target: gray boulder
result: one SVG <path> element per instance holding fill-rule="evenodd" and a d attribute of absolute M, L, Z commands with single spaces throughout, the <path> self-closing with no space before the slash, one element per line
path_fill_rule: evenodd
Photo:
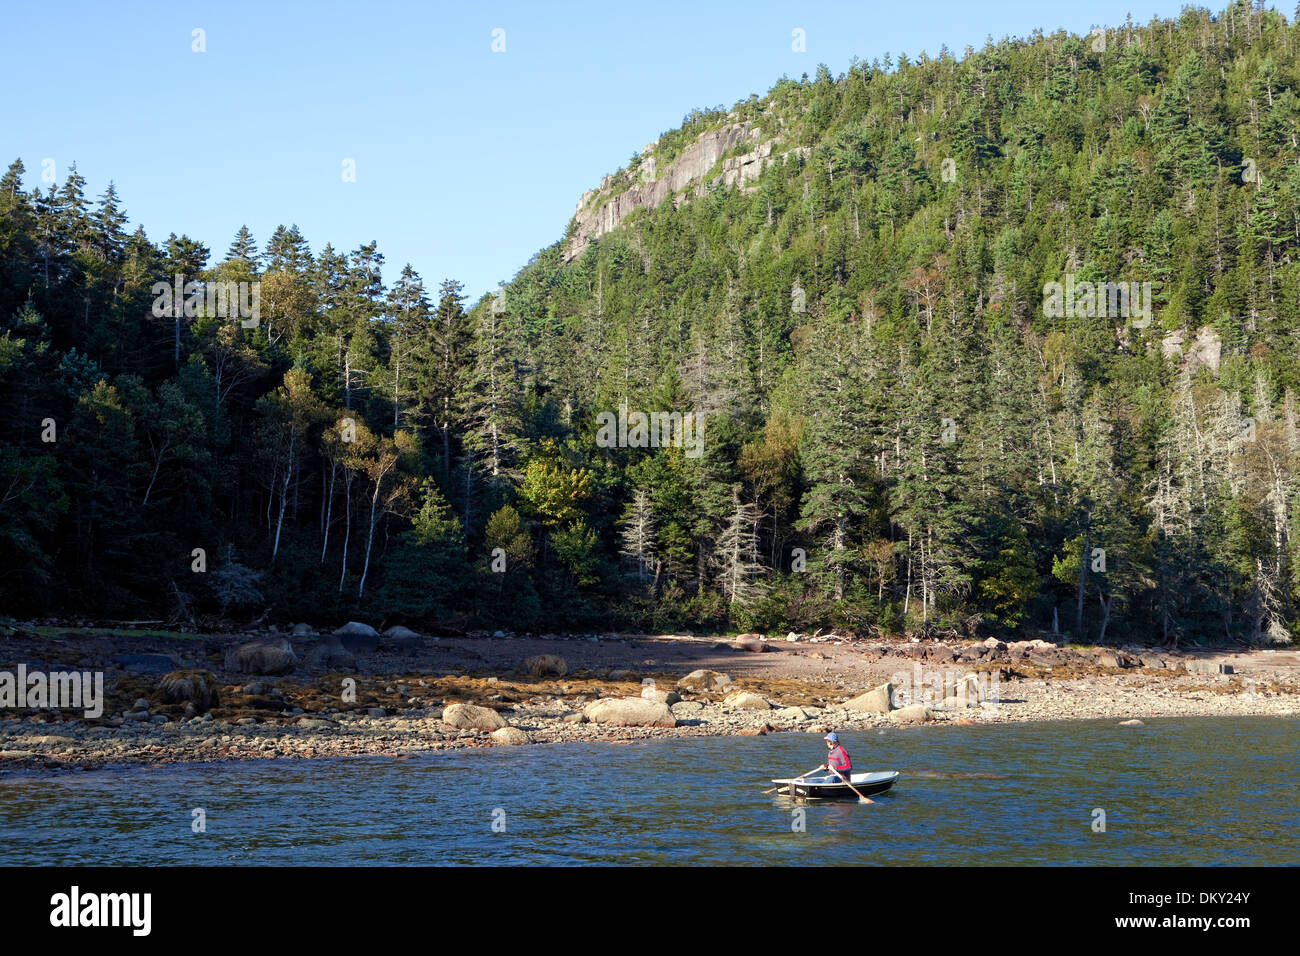
<path fill-rule="evenodd" d="M 384 630 L 383 637 L 388 643 L 398 648 L 419 647 L 425 642 L 422 635 L 403 626 L 397 625 Z"/>
<path fill-rule="evenodd" d="M 507 726 L 493 731 L 490 736 L 495 743 L 505 745 L 523 745 L 532 743 L 532 738 L 524 731 L 518 728 Z"/>
<path fill-rule="evenodd" d="M 892 683 L 886 683 L 851 699 L 843 705 L 848 710 L 857 712 L 886 714 L 892 710 L 892 698 L 893 688 Z"/>
<path fill-rule="evenodd" d="M 312 665 L 334 670 L 356 670 L 356 656 L 342 644 L 342 639 L 335 635 L 328 635 L 323 641 L 308 652 L 307 659 Z"/>
<path fill-rule="evenodd" d="M 890 713 L 891 719 L 899 723 L 922 722 L 933 720 L 932 711 L 928 706 L 917 704 L 897 709 Z"/>
<path fill-rule="evenodd" d="M 280 675 L 292 671 L 297 664 L 297 657 L 287 639 L 280 638 L 270 642 L 254 642 L 240 645 L 228 649 L 225 656 L 225 667 L 230 670 L 251 674 Z"/>
<path fill-rule="evenodd" d="M 158 686 L 159 695 L 166 703 L 192 703 L 196 711 L 205 711 L 218 701 L 216 676 L 207 670 L 172 671 L 163 677 Z"/>
<path fill-rule="evenodd" d="M 454 703 L 445 708 L 441 718 L 442 722 L 456 729 L 492 731 L 505 727 L 506 723 L 496 711 L 489 708 L 470 704 Z"/>
<path fill-rule="evenodd" d="M 333 634 L 339 637 L 343 646 L 353 653 L 372 653 L 378 649 L 380 635 L 374 628 L 361 622 L 352 621 L 335 630 Z"/>
<path fill-rule="evenodd" d="M 748 710 L 771 710 L 773 705 L 765 698 L 755 693 L 744 691 L 736 691 L 726 697 L 723 702 L 727 706 Z"/>
<path fill-rule="evenodd" d="M 677 720 L 667 704 L 636 698 L 604 698 L 587 705 L 583 712 L 590 722 L 618 726 L 634 726 L 673 727 L 677 726 Z"/>

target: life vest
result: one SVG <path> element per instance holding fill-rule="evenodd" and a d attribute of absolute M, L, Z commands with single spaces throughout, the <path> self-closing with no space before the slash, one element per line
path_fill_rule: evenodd
<path fill-rule="evenodd" d="M 838 745 L 831 750 L 828 756 L 828 764 L 832 769 L 844 774 L 847 776 L 851 768 L 851 761 L 843 746 Z"/>

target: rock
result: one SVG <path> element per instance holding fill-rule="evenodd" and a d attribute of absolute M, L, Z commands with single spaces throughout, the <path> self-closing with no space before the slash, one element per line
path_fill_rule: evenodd
<path fill-rule="evenodd" d="M 337 725 L 333 722 L 327 719 L 311 717 L 303 717 L 296 722 L 296 726 L 306 729 L 317 730 L 321 730 L 334 729 Z"/>
<path fill-rule="evenodd" d="M 932 721 L 932 712 L 929 707 L 921 704 L 916 704 L 897 709 L 890 713 L 891 719 L 900 723 Z"/>
<path fill-rule="evenodd" d="M 215 704 L 218 699 L 216 676 L 207 670 L 185 670 L 172 672 L 163 677 L 158 686 L 158 693 L 165 702 L 170 703 L 190 702 L 195 711 L 205 711 Z"/>
<path fill-rule="evenodd" d="M 611 681 L 628 681 L 637 679 L 637 675 L 634 671 L 626 669 L 616 669 L 610 671 L 608 678 Z"/>
<path fill-rule="evenodd" d="M 387 715 L 387 710 L 382 707 L 369 707 L 366 711 L 367 715 L 372 718 L 385 718 Z"/>
<path fill-rule="evenodd" d="M 1118 669 L 1124 666 L 1119 656 L 1113 652 L 1106 650 L 1099 650 L 1094 652 L 1096 661 L 1098 665 L 1105 668 Z"/>
<path fill-rule="evenodd" d="M 801 635 L 792 632 L 787 634 L 786 641 L 792 643 L 799 642 L 801 639 Z"/>
<path fill-rule="evenodd" d="M 247 726 L 256 725 L 257 721 L 256 718 L 251 717 L 239 718 L 235 723 L 239 725 Z"/>
<path fill-rule="evenodd" d="M 892 683 L 886 683 L 851 699 L 843 705 L 848 710 L 857 712 L 886 714 L 892 710 L 892 698 L 893 688 Z"/>
<path fill-rule="evenodd" d="M 667 704 L 635 698 L 603 698 L 590 704 L 583 711 L 588 720 L 594 723 L 608 724 L 616 726 L 635 726 L 676 727 L 677 721 Z"/>
<path fill-rule="evenodd" d="M 577 724 L 587 723 L 587 719 L 584 713 L 575 711 L 564 714 L 561 719 L 564 723 Z"/>
<path fill-rule="evenodd" d="M 307 659 L 312 665 L 334 670 L 356 670 L 357 665 L 355 655 L 342 645 L 342 639 L 335 635 L 329 635 L 323 641 L 308 652 Z"/>
<path fill-rule="evenodd" d="M 1191 660 L 1186 662 L 1186 667 L 1189 672 L 1209 675 L 1226 674 L 1230 674 L 1234 673 L 1233 665 L 1210 661 Z"/>
<path fill-rule="evenodd" d="M 659 690 L 650 684 L 642 687 L 641 696 L 643 699 L 655 701 L 671 706 L 681 701 L 680 695 L 674 691 L 667 691 Z"/>
<path fill-rule="evenodd" d="M 137 711 L 142 710 L 147 710 L 150 702 L 145 698 L 138 698 L 133 705 L 133 710 Z"/>
<path fill-rule="evenodd" d="M 760 695 L 744 691 L 736 691 L 726 697 L 723 701 L 724 705 L 747 710 L 772 710 L 772 704 L 766 699 Z"/>
<path fill-rule="evenodd" d="M 544 654 L 531 657 L 525 661 L 524 668 L 527 673 L 534 677 L 539 678 L 548 676 L 563 677 L 568 673 L 568 664 L 561 656 L 550 654 Z"/>
<path fill-rule="evenodd" d="M 1143 721 L 1135 718 L 1119 722 L 1119 726 L 1144 726 Z"/>
<path fill-rule="evenodd" d="M 943 663 L 950 663 L 956 660 L 957 654 L 952 648 L 942 644 L 935 644 L 926 649 L 926 659 L 932 661 Z"/>
<path fill-rule="evenodd" d="M 140 710 L 127 713 L 123 715 L 124 720 L 130 721 L 145 722 L 149 720 L 150 715 L 147 710 Z"/>
<path fill-rule="evenodd" d="M 353 653 L 374 653 L 379 647 L 379 633 L 372 627 L 361 622 L 352 621 L 336 629 L 333 634 L 338 637 L 342 646 Z"/>
<path fill-rule="evenodd" d="M 801 708 L 792 706 L 778 709 L 774 712 L 773 717 L 777 719 L 786 720 L 801 721 L 809 719 L 809 715 Z"/>
<path fill-rule="evenodd" d="M 680 701 L 670 706 L 672 713 L 679 718 L 691 717 L 702 713 L 704 709 L 704 703 L 697 701 Z"/>
<path fill-rule="evenodd" d="M 1064 663 L 1063 657 L 1054 649 L 1050 650 L 1036 649 L 1030 652 L 1029 658 L 1031 662 L 1039 666 L 1046 667 L 1053 667 L 1058 666 Z"/>
<path fill-rule="evenodd" d="M 287 639 L 279 638 L 272 642 L 256 642 L 244 644 L 228 649 L 225 656 L 225 667 L 243 673 L 277 675 L 288 673 L 294 669 L 297 663 L 297 657 Z"/>
<path fill-rule="evenodd" d="M 176 670 L 177 664 L 170 656 L 162 654 L 119 654 L 114 659 L 115 663 L 130 672 L 147 674 L 156 673 L 161 676 Z"/>
<path fill-rule="evenodd" d="M 521 745 L 533 743 L 529 734 L 518 728 L 506 726 L 492 732 L 491 737 L 494 742 L 503 745 Z"/>
<path fill-rule="evenodd" d="M 417 647 L 423 644 L 424 640 L 423 636 L 401 625 L 397 625 L 389 628 L 383 632 L 384 639 L 397 648 Z"/>
<path fill-rule="evenodd" d="M 978 699 L 962 694 L 946 697 L 943 701 L 943 706 L 948 709 L 958 709 L 978 707 L 979 703 Z"/>
<path fill-rule="evenodd" d="M 493 731 L 505 727 L 506 723 L 496 711 L 488 708 L 470 704 L 456 703 L 444 708 L 441 721 L 456 729 Z"/>
<path fill-rule="evenodd" d="M 727 675 L 705 669 L 697 669 L 678 681 L 677 686 L 678 690 L 696 693 L 721 690 L 733 683 L 732 679 Z"/>
<path fill-rule="evenodd" d="M 562 253 L 563 261 L 568 262 L 580 256 L 592 240 L 618 227 L 624 219 L 638 209 L 653 209 L 669 198 L 676 204 L 704 195 L 719 185 L 750 191 L 762 171 L 770 166 L 809 158 L 812 147 L 796 146 L 783 151 L 776 151 L 777 136 L 762 137 L 762 128 L 743 121 L 730 123 L 702 132 L 670 160 L 649 153 L 628 169 L 634 180 L 629 187 L 609 176 L 604 177 L 598 187 L 583 193 L 574 212 L 575 227 Z M 704 179 L 721 162 L 720 175 Z"/>
<path fill-rule="evenodd" d="M 765 642 L 762 636 L 756 633 L 742 634 L 736 639 L 733 646 L 738 650 L 760 653 L 764 651 L 765 647 Z"/>
<path fill-rule="evenodd" d="M 306 637 L 314 634 L 312 627 L 305 623 L 300 622 L 293 625 L 291 632 L 292 636 L 299 637 Z"/>
<path fill-rule="evenodd" d="M 1167 667 L 1167 660 L 1154 655 L 1149 654 L 1143 655 L 1139 658 L 1141 666 L 1156 669 L 1163 669 Z"/>
<path fill-rule="evenodd" d="M 369 637 L 377 640 L 379 636 L 379 632 L 374 628 L 362 622 L 351 621 L 334 630 L 332 633 L 341 637 L 348 636 Z"/>

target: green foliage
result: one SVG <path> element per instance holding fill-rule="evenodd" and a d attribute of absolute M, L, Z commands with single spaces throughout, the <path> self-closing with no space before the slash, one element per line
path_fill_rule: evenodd
<path fill-rule="evenodd" d="M 1108 30 L 1104 47 L 1064 32 L 990 43 L 964 56 L 855 62 L 840 76 L 825 66 L 726 108 L 695 109 L 591 201 L 605 205 L 636 182 L 653 155 L 659 177 L 703 134 L 737 122 L 756 128 L 726 158 L 772 143 L 758 178 L 726 186 L 717 167 L 670 202 L 639 210 L 574 256 L 564 241 L 542 250 L 498 292 L 472 304 L 450 278 L 432 296 L 410 265 L 385 289 L 378 243 L 314 252 L 295 225 L 275 228 L 263 249 L 242 226 L 220 262 L 198 239 L 125 233 L 126 210 L 112 185 L 93 202 L 77 169 L 49 190 L 24 190 L 18 161 L 0 179 L 0 318 L 0 599 L 28 610 L 135 608 L 184 618 L 192 609 L 302 616 L 359 612 L 500 626 L 905 630 L 955 627 L 1048 628 L 1056 612 L 1077 638 L 1264 641 L 1282 637 L 1300 620 L 1300 161 L 1300 43 L 1280 13 L 1237 2 L 1221 17 L 1190 7 L 1176 20 Z M 262 320 L 254 330 L 214 317 L 154 318 L 152 286 L 175 279 L 261 281 Z M 617 410 L 703 415 L 699 445 L 598 446 L 596 415 Z M 1150 311 L 1126 316 L 1044 309 L 1046 283 L 1151 283 Z M 235 544 L 242 556 L 234 579 L 194 577 L 191 550 L 219 555 Z"/>

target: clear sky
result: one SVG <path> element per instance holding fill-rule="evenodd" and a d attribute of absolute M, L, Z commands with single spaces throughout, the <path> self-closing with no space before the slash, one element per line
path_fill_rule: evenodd
<path fill-rule="evenodd" d="M 981 46 L 987 37 L 1025 36 L 1037 28 L 1087 33 L 1092 27 L 1178 15 L 1183 0 L 1092 0 L 1085 7 L 1013 0 L 921 0 L 915 3 L 710 3 L 706 0 L 639 2 L 330 2 L 73 2 L 7 4 L 0 22 L 0 168 L 19 157 L 27 167 L 26 187 L 39 186 L 43 160 L 52 159 L 59 183 L 74 160 L 94 200 L 113 179 L 132 221 L 158 242 L 174 230 L 205 242 L 219 261 L 240 225 L 247 224 L 262 247 L 277 223 L 297 223 L 316 253 L 328 242 L 345 251 L 377 238 L 389 282 L 408 260 L 433 290 L 444 277 L 459 278 L 474 298 L 514 275 L 536 251 L 560 238 L 580 195 L 695 107 L 726 105 L 767 90 L 783 73 L 795 79 L 824 62 L 838 75 L 855 55 L 863 59 Z M 791 49 L 794 29 L 805 31 L 806 53 Z M 355 160 L 355 182 L 344 182 L 344 160 Z M 504 31 L 504 52 L 492 51 L 497 29 Z M 193 52 L 199 28 L 207 52 Z"/>

